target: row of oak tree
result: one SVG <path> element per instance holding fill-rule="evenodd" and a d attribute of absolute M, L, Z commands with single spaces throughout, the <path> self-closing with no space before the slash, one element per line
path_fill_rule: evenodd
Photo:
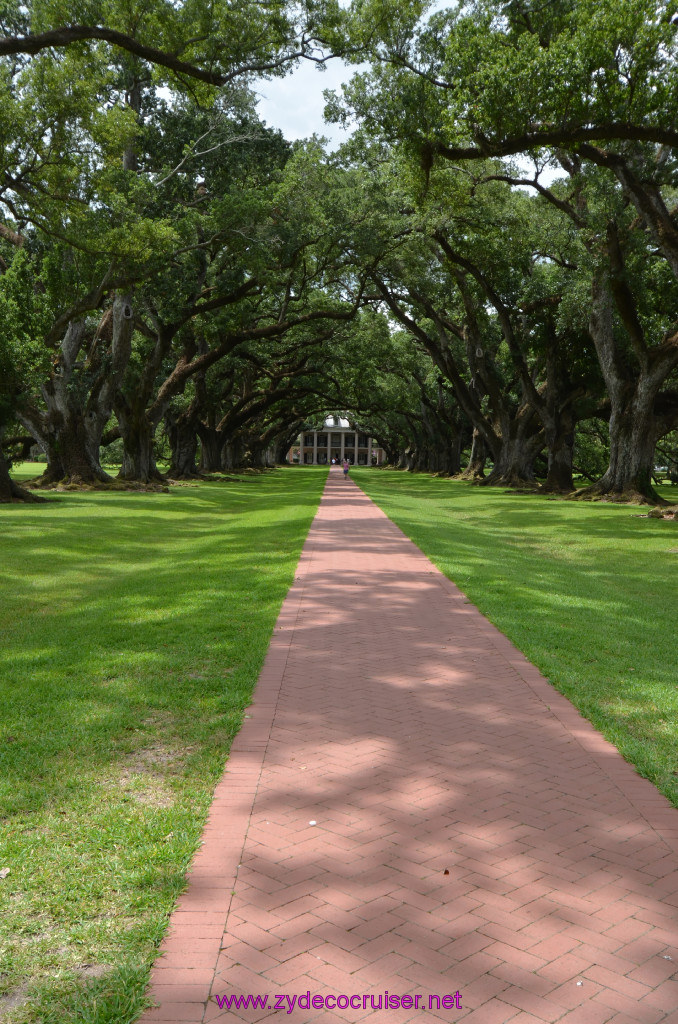
<path fill-rule="evenodd" d="M 381 442 L 393 462 L 500 483 L 569 493 L 591 435 L 604 437 L 588 494 L 656 502 L 652 476 L 658 450 L 671 456 L 678 419 L 678 291 L 676 3 L 624 0 L 603 7 L 592 0 L 468 2 L 428 14 L 424 4 L 376 0 L 310 3 L 116 3 L 88 8 L 39 2 L 4 5 L 0 20 L 0 420 L 0 501 L 31 498 L 9 478 L 7 459 L 37 443 L 48 459 L 42 482 L 107 483 L 101 452 L 119 445 L 123 480 L 147 483 L 162 479 L 155 462 L 159 433 L 168 443 L 172 477 L 279 460 L 300 428 L 328 409 L 346 410 Z M 291 145 L 258 118 L 252 85 L 263 76 L 285 75 L 301 59 L 323 64 L 336 54 L 358 67 L 340 95 L 327 95 L 327 116 L 353 130 L 345 145 L 329 155 L 317 138 Z"/>

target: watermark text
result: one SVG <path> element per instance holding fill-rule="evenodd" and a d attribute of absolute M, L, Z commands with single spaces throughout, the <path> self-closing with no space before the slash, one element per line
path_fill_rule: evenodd
<path fill-rule="evenodd" d="M 303 994 L 253 995 L 213 995 L 219 1009 L 253 1009 L 281 1011 L 291 1014 L 295 1009 L 352 1009 L 356 1010 L 407 1009 L 421 1010 L 462 1009 L 462 998 L 459 991 L 442 995 L 429 994 L 427 998 L 420 994 L 396 994 L 386 991 L 376 994 L 351 995 L 341 994 L 311 995 L 310 990 Z"/>

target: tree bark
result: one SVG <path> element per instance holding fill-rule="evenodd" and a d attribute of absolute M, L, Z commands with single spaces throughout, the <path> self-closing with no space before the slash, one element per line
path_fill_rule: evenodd
<path fill-rule="evenodd" d="M 245 448 L 241 438 L 230 438 L 222 444 L 220 460 L 222 472 L 229 472 L 244 466 L 245 462 Z"/>
<path fill-rule="evenodd" d="M 199 476 L 196 460 L 198 443 L 197 430 L 197 409 L 190 407 L 177 415 L 169 409 L 165 416 L 165 424 L 172 452 L 172 459 L 168 475 L 173 478 L 179 479 Z"/>
<path fill-rule="evenodd" d="M 196 463 L 197 449 L 197 436 L 192 425 L 184 423 L 176 426 L 170 434 L 170 439 L 172 447 L 172 460 L 168 476 L 179 479 L 195 477 L 199 475 Z"/>
<path fill-rule="evenodd" d="M 0 449 L 0 503 L 4 504 L 16 502 L 29 503 L 37 503 L 44 502 L 45 499 L 32 493 L 19 485 L 12 479 L 9 472 L 9 468 L 1 448 Z"/>
<path fill-rule="evenodd" d="M 275 454 L 270 445 L 271 444 L 261 445 L 255 442 L 250 447 L 250 463 L 253 467 L 260 468 L 272 468 L 275 464 Z"/>
<path fill-rule="evenodd" d="M 600 481 L 576 493 L 578 497 L 587 498 L 606 497 L 619 502 L 663 504 L 663 500 L 651 485 L 656 443 L 663 432 L 660 419 L 655 414 L 655 407 L 663 383 L 678 361 L 678 349 L 670 342 L 655 350 L 648 350 L 643 346 L 639 351 L 639 370 L 634 373 L 618 349 L 614 329 L 613 311 L 614 301 L 609 272 L 605 269 L 594 276 L 592 291 L 592 309 L 589 328 L 594 342 L 610 400 L 610 459 L 608 467 Z"/>
<path fill-rule="evenodd" d="M 200 472 L 209 473 L 220 472 L 222 468 L 221 452 L 223 443 L 218 431 L 213 427 L 208 426 L 203 423 L 199 423 L 197 428 L 200 441 L 200 455 L 199 468 Z"/>
<path fill-rule="evenodd" d="M 17 419 L 29 432 L 37 445 L 41 448 L 47 458 L 47 464 L 40 478 L 40 485 L 47 485 L 61 481 L 65 476 L 65 470 L 58 451 L 58 442 L 50 427 L 47 417 L 33 405 L 25 402 L 16 412 Z"/>
<path fill-rule="evenodd" d="M 285 439 L 285 440 L 278 442 L 275 447 L 275 461 L 276 465 L 283 465 L 287 463 L 287 455 L 291 446 L 289 439 Z"/>
<path fill-rule="evenodd" d="M 87 348 L 83 367 L 78 360 L 85 345 L 86 324 L 84 320 L 71 320 L 62 339 L 54 370 L 40 390 L 46 407 L 44 414 L 27 405 L 17 411 L 18 417 L 47 453 L 48 465 L 41 482 L 50 483 L 60 481 L 91 484 L 112 481 L 100 465 L 101 438 L 112 411 L 114 394 L 129 362 L 133 324 L 131 297 L 128 293 L 117 293 L 111 310 L 103 317 L 97 333 Z"/>
<path fill-rule="evenodd" d="M 484 441 L 480 433 L 477 428 L 473 428 L 471 450 L 468 463 L 464 471 L 458 475 L 460 479 L 468 479 L 478 481 L 484 479 L 485 473 L 485 464 L 487 460 L 487 449 Z"/>
<path fill-rule="evenodd" d="M 58 472 L 62 472 L 60 479 L 73 483 L 93 483 L 111 480 L 100 465 L 99 456 L 100 438 L 106 423 L 96 405 L 88 409 L 74 378 L 76 360 L 84 342 L 85 321 L 71 321 L 66 331 L 55 371 L 41 389 L 46 408 L 45 435 L 51 438 L 51 445 L 57 460 L 53 460 L 47 480 L 54 480 Z M 107 409 L 106 420 L 110 413 Z"/>
<path fill-rule="evenodd" d="M 148 420 L 143 409 L 140 415 L 136 410 L 124 409 L 119 405 L 117 414 L 123 440 L 123 461 L 118 476 L 121 480 L 136 481 L 143 483 L 160 482 L 164 479 L 157 468 L 153 449 L 154 429 Z"/>
<path fill-rule="evenodd" d="M 504 425 L 500 440 L 500 448 L 495 457 L 494 465 L 490 473 L 480 481 L 480 486 L 491 486 L 496 485 L 522 488 L 537 486 L 534 465 L 536 458 L 544 447 L 544 435 L 534 415 L 533 410 L 523 407 L 510 422 Z"/>
<path fill-rule="evenodd" d="M 573 474 L 573 454 L 575 435 L 575 418 L 570 406 L 557 415 L 553 424 L 546 428 L 546 438 L 548 450 L 548 460 L 547 475 L 544 490 L 554 493 L 570 493 L 574 491 Z"/>
<path fill-rule="evenodd" d="M 657 435 L 653 406 L 654 395 L 643 393 L 643 388 L 637 389 L 614 402 L 610 418 L 610 463 L 602 478 L 593 485 L 578 493 L 580 497 L 608 497 L 619 502 L 659 504 L 665 503 L 651 484 Z"/>
<path fill-rule="evenodd" d="M 484 486 L 500 486 L 521 488 L 537 486 L 534 469 L 534 462 L 538 452 L 534 451 L 521 439 L 506 441 L 502 446 L 499 458 L 495 463 L 490 473 L 481 480 L 480 484 Z"/>

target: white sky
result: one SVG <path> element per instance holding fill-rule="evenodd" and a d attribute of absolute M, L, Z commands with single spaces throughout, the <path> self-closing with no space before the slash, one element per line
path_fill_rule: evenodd
<path fill-rule="evenodd" d="M 349 136 L 350 132 L 336 125 L 325 124 L 323 117 L 324 102 L 323 89 L 338 90 L 355 72 L 367 69 L 368 65 L 348 65 L 338 58 L 328 61 L 324 71 L 309 61 L 303 61 L 293 73 L 281 79 L 260 82 L 256 90 L 260 98 L 258 107 L 260 115 L 267 124 L 280 129 L 285 137 L 290 140 L 309 137 L 314 133 L 329 138 L 329 149 L 334 149 Z M 427 20 L 431 13 L 455 5 L 456 0 L 431 0 L 423 21 Z M 351 0 L 339 0 L 340 6 L 348 7 Z"/>
<path fill-rule="evenodd" d="M 279 129 L 288 140 L 310 137 L 313 133 L 327 137 L 330 141 L 330 148 L 335 148 L 348 137 L 348 133 L 337 125 L 325 124 L 323 117 L 324 102 L 323 89 L 338 89 L 342 83 L 347 81 L 357 68 L 349 66 L 340 60 L 329 61 L 324 72 L 311 62 L 305 61 L 292 73 L 283 78 L 260 82 L 256 90 L 259 97 L 258 112 L 268 125 Z"/>

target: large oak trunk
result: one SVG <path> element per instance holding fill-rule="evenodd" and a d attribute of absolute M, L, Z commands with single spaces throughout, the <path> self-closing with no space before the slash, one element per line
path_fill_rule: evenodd
<path fill-rule="evenodd" d="M 537 456 L 544 447 L 543 434 L 530 433 L 520 428 L 515 431 L 508 431 L 502 436 L 499 450 L 495 458 L 494 466 L 489 474 L 480 481 L 480 486 L 491 486 L 495 485 L 524 488 L 536 486 L 535 470 L 534 465 Z"/>
<path fill-rule="evenodd" d="M 48 446 L 46 453 L 47 455 L 47 464 L 45 469 L 40 478 L 40 485 L 46 485 L 56 483 L 62 480 L 66 475 L 62 460 L 59 454 L 53 446 Z"/>
<path fill-rule="evenodd" d="M 476 481 L 484 479 L 485 473 L 485 466 L 487 459 L 487 448 L 484 440 L 477 428 L 473 428 L 471 450 L 468 463 L 463 472 L 458 474 L 459 479 L 468 479 Z"/>
<path fill-rule="evenodd" d="M 86 483 L 110 482 L 111 478 L 102 468 L 100 462 L 100 443 L 104 425 L 99 417 L 86 417 L 79 408 L 71 406 L 62 413 L 58 407 L 52 404 L 45 388 L 49 419 L 54 426 L 57 439 L 55 445 L 56 460 L 52 459 L 48 469 L 47 482 L 56 479 L 63 479 L 71 483 Z"/>
<path fill-rule="evenodd" d="M 41 389 L 45 411 L 26 401 L 16 414 L 48 455 L 48 467 L 40 483 L 64 482 L 91 484 L 112 481 L 100 464 L 101 438 L 112 411 L 114 394 L 129 362 L 133 329 L 133 310 L 129 293 L 117 293 L 111 308 L 103 317 L 93 338 L 89 336 L 85 319 L 72 320 L 66 329 L 50 376 Z"/>
<path fill-rule="evenodd" d="M 641 396 L 634 394 L 627 403 L 614 403 L 610 419 L 610 460 L 606 472 L 599 481 L 578 494 L 583 497 L 607 497 L 620 502 L 661 504 L 663 500 L 652 486 L 652 476 L 657 435 L 652 410 L 647 408 L 647 396 L 644 402 Z"/>
<path fill-rule="evenodd" d="M 75 385 L 78 380 L 77 359 L 85 340 L 85 321 L 71 321 L 62 342 L 58 363 L 50 378 L 41 389 L 46 408 L 44 431 L 47 451 L 52 450 L 53 456 L 46 482 L 61 479 L 73 483 L 97 483 L 111 480 L 100 465 L 100 443 L 104 427 L 110 413 L 110 406 L 106 400 L 109 389 L 92 390 L 88 395 Z M 101 391 L 106 391 L 102 402 Z"/>
<path fill-rule="evenodd" d="M 272 468 L 275 464 L 275 450 L 269 445 L 258 445 L 254 442 L 250 447 L 250 463 L 253 467 L 262 468 Z"/>
<path fill-rule="evenodd" d="M 199 474 L 196 463 L 198 440 L 196 429 L 197 416 L 193 415 L 190 409 L 179 414 L 175 414 L 170 409 L 165 416 L 165 424 L 172 452 L 172 458 L 168 476 L 178 479 L 195 477 Z"/>
<path fill-rule="evenodd" d="M 65 470 L 58 449 L 58 440 L 51 431 L 47 416 L 39 411 L 34 405 L 28 404 L 17 411 L 17 419 L 28 430 L 35 442 L 45 454 L 47 458 L 47 465 L 40 478 L 40 486 L 49 485 L 61 481 L 65 476 Z"/>
<path fill-rule="evenodd" d="M 613 501 L 661 504 L 663 500 L 654 489 L 651 481 L 656 443 L 662 432 L 654 410 L 662 385 L 678 360 L 678 355 L 673 348 L 642 352 L 637 370 L 633 373 L 628 362 L 620 357 L 613 324 L 613 291 L 608 274 L 600 273 L 593 279 L 592 296 L 592 309 L 589 326 L 606 384 L 610 401 L 610 457 L 608 467 L 601 480 L 577 493 L 579 497 L 607 497 Z"/>
<path fill-rule="evenodd" d="M 196 462 L 197 450 L 197 436 L 192 428 L 184 424 L 176 429 L 172 446 L 172 459 L 168 476 L 179 479 L 195 477 L 199 475 Z"/>
<path fill-rule="evenodd" d="M 129 414 L 118 409 L 118 416 L 123 442 L 123 459 L 121 468 L 118 475 L 120 479 L 145 483 L 162 481 L 163 477 L 158 470 L 156 465 L 153 448 L 153 429 L 144 414 L 139 415 Z"/>
<path fill-rule="evenodd" d="M 275 447 L 275 461 L 277 465 L 282 465 L 287 463 L 287 455 L 291 446 L 291 442 L 287 437 L 286 439 L 277 443 Z"/>
<path fill-rule="evenodd" d="M 546 435 L 548 450 L 548 464 L 545 490 L 556 493 L 570 493 L 574 491 L 573 474 L 573 453 L 575 436 L 574 425 L 574 417 L 570 408 L 557 417 L 555 423 L 547 428 Z"/>
<path fill-rule="evenodd" d="M 16 502 L 32 503 L 43 502 L 45 499 L 38 497 L 19 485 L 10 477 L 9 468 L 3 453 L 0 448 L 0 503 L 4 504 Z"/>
<path fill-rule="evenodd" d="M 200 440 L 200 458 L 199 467 L 200 471 L 209 473 L 220 472 L 222 468 L 221 449 L 222 451 L 223 440 L 218 431 L 214 428 L 199 424 L 198 429 Z"/>
<path fill-rule="evenodd" d="M 239 439 L 232 439 L 222 444 L 221 453 L 221 471 L 228 472 L 245 466 L 245 448 L 243 442 Z"/>
<path fill-rule="evenodd" d="M 449 476 L 457 475 L 460 471 L 461 467 L 459 437 L 455 442 L 442 447 L 438 447 L 428 450 L 424 459 L 422 457 L 422 462 L 426 462 L 426 468 L 428 472 Z"/>

